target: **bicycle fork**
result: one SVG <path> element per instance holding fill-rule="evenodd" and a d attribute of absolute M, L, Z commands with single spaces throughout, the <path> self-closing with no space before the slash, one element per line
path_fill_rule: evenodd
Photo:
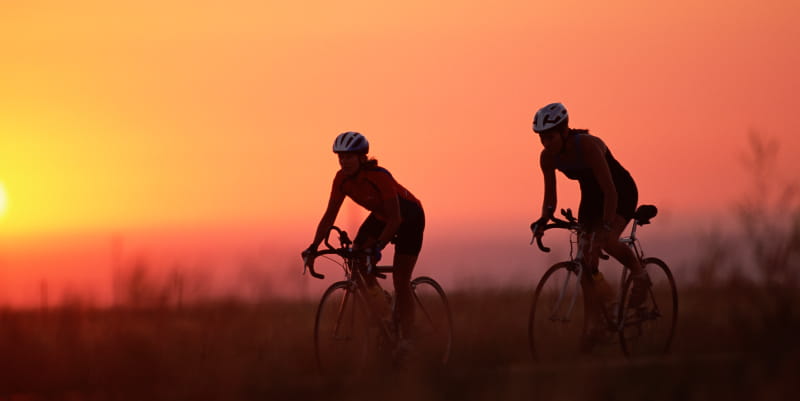
<path fill-rule="evenodd" d="M 581 277 L 583 273 L 582 265 L 576 263 L 576 268 L 574 272 L 576 277 L 575 284 L 575 290 L 568 295 L 570 281 L 573 275 L 568 273 L 572 270 L 568 270 L 567 278 L 564 281 L 559 292 L 558 297 L 553 307 L 549 320 L 557 322 L 569 322 L 573 310 L 580 290 Z M 559 315 L 562 304 L 567 296 L 568 298 L 569 296 L 567 309 L 563 314 Z"/>
<path fill-rule="evenodd" d="M 358 297 L 364 308 L 371 326 L 377 330 L 382 338 L 393 344 L 397 342 L 398 336 L 394 327 L 393 318 L 394 313 L 393 302 L 383 299 L 373 299 L 379 296 L 371 293 L 370 286 L 364 276 L 358 273 L 355 278 L 355 289 L 354 293 Z M 375 304 L 377 302 L 387 302 L 389 304 L 384 306 Z M 373 284 L 380 290 L 382 296 L 383 291 L 377 282 Z M 384 312 L 387 306 L 389 310 L 388 315 L 388 319 Z"/>

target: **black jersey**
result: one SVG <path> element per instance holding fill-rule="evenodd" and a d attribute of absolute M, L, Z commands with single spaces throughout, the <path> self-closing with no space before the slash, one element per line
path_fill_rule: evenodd
<path fill-rule="evenodd" d="M 588 139 L 589 133 L 583 130 L 572 130 L 566 140 L 573 140 L 577 154 L 577 159 L 571 162 L 563 160 L 557 155 L 555 159 L 556 168 L 569 178 L 578 181 L 581 189 L 581 200 L 578 219 L 581 223 L 593 225 L 602 223 L 604 204 L 604 194 L 591 168 L 586 162 L 585 158 L 581 153 L 580 141 Z M 617 213 L 628 220 L 632 218 L 638 202 L 638 193 L 636 185 L 631 175 L 613 156 L 610 150 L 606 149 L 605 156 L 618 196 Z"/>

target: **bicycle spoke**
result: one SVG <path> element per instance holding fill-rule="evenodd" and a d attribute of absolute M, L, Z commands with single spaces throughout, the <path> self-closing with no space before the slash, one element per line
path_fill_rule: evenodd
<path fill-rule="evenodd" d="M 452 318 L 447 299 L 440 285 L 430 277 L 418 277 L 411 282 L 413 300 L 410 306 L 409 316 L 418 316 L 417 322 L 403 322 L 403 328 L 386 306 L 376 302 L 375 295 L 367 294 L 360 262 L 364 254 L 354 249 L 347 233 L 332 225 L 327 234 L 338 231 L 340 247 L 336 248 L 330 244 L 328 238 L 324 238 L 327 249 L 314 251 L 310 249 L 303 252 L 305 266 L 314 278 L 323 279 L 323 275 L 314 270 L 314 260 L 325 255 L 336 255 L 342 258 L 340 265 L 344 271 L 346 280 L 333 283 L 323 294 L 317 309 L 314 326 L 314 343 L 316 360 L 320 370 L 327 374 L 356 375 L 374 362 L 397 362 L 397 356 L 414 341 L 419 341 L 424 355 L 428 355 L 438 366 L 448 362 L 452 343 Z M 378 272 L 392 273 L 392 266 L 376 266 Z M 414 336 L 414 327 L 420 328 L 418 336 Z"/>
<path fill-rule="evenodd" d="M 335 373 L 345 368 L 355 373 L 363 368 L 366 362 L 369 344 L 368 327 L 366 323 L 366 316 L 348 282 L 338 282 L 329 287 L 323 295 L 318 308 L 315 323 L 315 352 L 318 365 L 321 371 L 327 373 Z"/>
<path fill-rule="evenodd" d="M 638 356 L 662 354 L 669 351 L 674 333 L 677 320 L 677 292 L 672 274 L 667 266 L 663 261 L 653 258 L 644 259 L 643 264 L 649 275 L 652 283 L 644 303 L 636 308 L 624 308 L 624 324 L 620 333 L 620 339 L 625 353 L 630 356 Z M 626 290 L 622 303 L 627 303 L 632 285 L 632 280 L 628 279 L 625 286 Z"/>
<path fill-rule="evenodd" d="M 339 304 L 339 308 L 336 315 L 337 317 L 333 330 L 333 339 L 342 339 L 346 340 L 350 338 L 349 336 L 341 337 L 339 336 L 342 320 L 346 317 L 345 315 L 347 312 L 354 313 L 356 308 L 352 308 L 348 311 L 346 310 L 346 306 L 351 296 L 350 292 L 346 292 L 342 298 Z M 354 317 L 350 315 L 350 319 L 351 327 L 353 322 L 352 320 Z M 352 330 L 353 326 L 348 329 Z"/>
<path fill-rule="evenodd" d="M 414 299 L 417 306 L 417 313 L 422 312 L 425 317 L 425 321 L 436 331 L 438 324 L 432 317 L 431 314 L 425 306 L 425 305 L 420 299 L 420 298 L 415 290 L 413 294 Z"/>
<path fill-rule="evenodd" d="M 578 276 L 571 272 L 573 268 L 571 262 L 563 262 L 550 267 L 540 281 L 535 292 L 529 320 L 529 342 L 532 355 L 534 359 L 540 362 L 554 362 L 570 360 L 579 357 L 578 348 L 583 334 L 584 318 L 584 309 Z"/>
<path fill-rule="evenodd" d="M 413 295 L 415 301 L 414 322 L 410 339 L 418 349 L 417 355 L 421 361 L 430 364 L 446 364 L 449 359 L 452 342 L 452 318 L 447 299 L 440 285 L 428 277 L 420 277 L 412 281 Z"/>

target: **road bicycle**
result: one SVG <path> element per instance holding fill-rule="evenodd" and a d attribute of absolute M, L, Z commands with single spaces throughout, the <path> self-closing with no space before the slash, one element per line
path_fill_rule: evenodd
<path fill-rule="evenodd" d="M 581 280 L 586 272 L 583 259 L 584 252 L 590 244 L 591 234 L 585 234 L 569 209 L 560 211 L 566 220 L 551 217 L 543 230 L 564 229 L 570 231 L 570 259 L 553 265 L 544 273 L 536 288 L 530 313 L 528 329 L 530 350 L 535 361 L 551 362 L 563 361 L 597 351 L 595 345 L 614 345 L 618 342 L 624 355 L 630 357 L 668 353 L 674 336 L 678 313 L 678 299 L 675 281 L 666 263 L 656 257 L 645 257 L 637 233 L 637 227 L 648 224 L 658 211 L 654 205 L 643 205 L 636 209 L 630 235 L 619 239 L 631 248 L 650 278 L 652 285 L 648 290 L 644 303 L 636 307 L 629 307 L 628 303 L 632 286 L 632 279 L 628 267 L 622 267 L 615 304 L 610 310 L 599 305 L 600 301 L 582 299 L 583 295 Z M 540 235 L 536 240 L 538 247 L 544 252 L 549 252 Z M 594 310 L 585 311 L 590 306 L 600 309 L 600 319 Z M 608 256 L 603 254 L 600 258 L 607 260 Z"/>
<path fill-rule="evenodd" d="M 377 266 L 373 264 L 374 255 L 367 252 L 353 249 L 352 242 L 345 231 L 332 225 L 324 242 L 327 248 L 306 257 L 304 263 L 313 278 L 324 279 L 324 275 L 317 273 L 314 268 L 315 259 L 322 256 L 337 263 L 343 270 L 346 279 L 331 284 L 323 294 L 317 309 L 314 328 L 315 358 L 320 371 L 326 373 L 358 373 L 369 367 L 388 362 L 392 366 L 408 362 L 444 365 L 449 361 L 453 335 L 451 311 L 445 292 L 434 279 L 424 276 L 414 278 L 410 283 L 415 307 L 413 324 L 401 330 L 394 312 L 394 297 L 388 292 L 368 284 L 367 274 L 383 279 L 394 270 L 392 266 Z M 336 248 L 330 244 L 328 238 L 333 230 L 338 233 L 340 246 Z M 326 255 L 334 255 L 340 258 L 331 258 Z"/>

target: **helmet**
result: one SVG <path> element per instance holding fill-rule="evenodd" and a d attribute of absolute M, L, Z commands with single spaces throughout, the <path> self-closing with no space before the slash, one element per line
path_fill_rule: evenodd
<path fill-rule="evenodd" d="M 568 120 L 568 114 L 564 105 L 560 103 L 551 103 L 538 110 L 534 117 L 532 127 L 536 133 L 541 133 L 558 125 L 558 124 Z"/>
<path fill-rule="evenodd" d="M 333 144 L 333 152 L 337 153 L 342 152 L 347 152 L 368 153 L 369 149 L 369 144 L 366 138 L 360 133 L 352 131 L 348 131 L 338 135 Z"/>

